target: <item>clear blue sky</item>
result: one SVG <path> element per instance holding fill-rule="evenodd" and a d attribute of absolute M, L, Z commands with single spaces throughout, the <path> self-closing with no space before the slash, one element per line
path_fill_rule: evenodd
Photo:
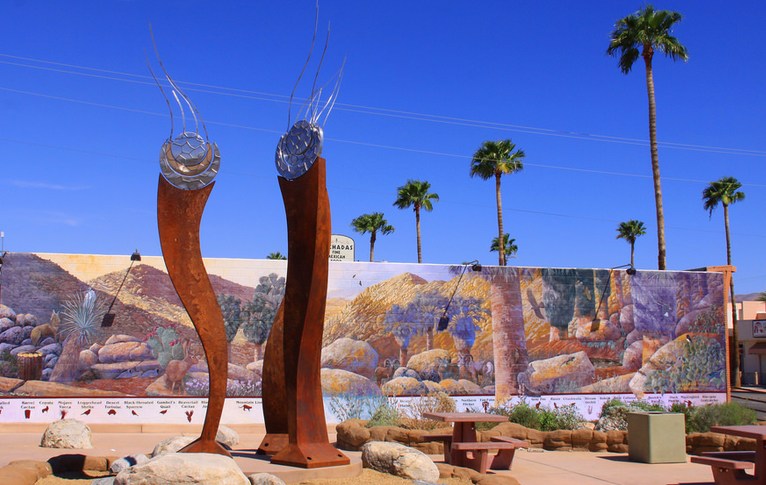
<path fill-rule="evenodd" d="M 483 141 L 510 138 L 527 153 L 523 172 L 502 178 L 505 226 L 520 248 L 511 264 L 527 266 L 608 267 L 629 262 L 629 244 L 615 238 L 617 223 L 630 219 L 644 220 L 649 232 L 636 243 L 638 268 L 656 269 L 656 228 L 649 155 L 645 79 L 641 60 L 627 77 L 605 53 L 613 22 L 644 5 L 637 1 L 543 2 L 321 1 L 320 38 L 331 21 L 332 35 L 320 82 L 326 80 L 348 57 L 339 101 L 324 130 L 334 233 L 354 236 L 359 260 L 368 257 L 368 237 L 353 233 L 349 221 L 364 212 L 382 211 L 397 231 L 377 239 L 377 260 L 408 262 L 417 260 L 413 211 L 393 208 L 397 188 L 411 178 L 428 180 L 442 199 L 422 220 L 424 263 L 455 263 L 476 258 L 489 265 L 498 260 L 488 247 L 497 230 L 493 182 L 468 177 L 470 157 Z M 287 123 L 287 99 L 305 58 L 313 29 L 314 6 L 311 1 L 265 2 L 140 1 L 4 2 L 0 32 L 0 135 L 5 153 L 0 172 L 0 230 L 4 231 L 6 251 L 118 254 L 160 254 L 155 215 L 159 149 L 170 129 L 165 103 L 147 73 L 145 53 L 152 53 L 148 25 L 152 24 L 165 65 L 197 105 L 222 153 L 221 170 L 202 222 L 203 254 L 212 257 L 261 258 L 273 251 L 287 252 L 285 220 L 273 159 L 276 144 Z M 708 182 L 730 174 L 741 181 L 748 198 L 730 208 L 737 293 L 765 290 L 766 145 L 766 103 L 763 23 L 766 2 L 750 0 L 734 2 L 666 1 L 655 5 L 685 15 L 674 34 L 689 48 L 689 63 L 654 58 L 669 270 L 726 263 L 722 210 L 708 217 L 700 196 Z M 316 64 L 312 62 L 297 95 L 307 96 Z"/>

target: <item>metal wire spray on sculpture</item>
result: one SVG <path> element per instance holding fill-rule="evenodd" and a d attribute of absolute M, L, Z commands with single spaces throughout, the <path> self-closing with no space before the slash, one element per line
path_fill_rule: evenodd
<path fill-rule="evenodd" d="M 327 101 L 320 109 L 322 88 L 316 90 L 316 83 L 327 46 L 327 41 L 303 113 L 304 118 L 291 125 L 288 114 L 288 132 L 279 139 L 275 157 L 279 183 L 285 207 L 288 231 L 288 262 L 285 295 L 274 322 L 265 352 L 263 375 L 263 407 L 267 434 L 259 448 L 259 453 L 271 454 L 273 463 L 310 468 L 349 464 L 349 459 L 329 443 L 322 400 L 320 365 L 322 333 L 326 300 L 330 242 L 330 213 L 326 182 L 325 160 L 321 157 L 323 132 L 319 122 L 323 114 L 327 118 L 337 97 L 342 69 L 338 73 L 338 79 Z M 318 9 L 311 50 L 290 96 L 290 110 L 295 91 L 311 57 L 316 36 Z"/>
<path fill-rule="evenodd" d="M 174 136 L 174 118 L 172 106 L 160 82 L 148 66 L 170 110 L 171 131 L 160 152 L 160 171 L 157 207 L 160 239 L 164 261 L 173 284 L 199 335 L 209 367 L 209 400 L 201 436 L 180 451 L 211 453 L 230 455 L 215 439 L 226 395 L 227 365 L 227 343 L 223 318 L 201 256 L 199 231 L 202 214 L 220 166 L 220 155 L 217 145 L 209 141 L 206 129 L 197 109 L 166 71 L 155 45 L 155 54 L 182 118 L 182 131 Z M 193 119 L 194 130 L 187 129 L 187 108 Z M 166 373 L 166 381 L 172 369 L 168 366 Z M 205 136 L 200 136 L 200 124 Z"/>

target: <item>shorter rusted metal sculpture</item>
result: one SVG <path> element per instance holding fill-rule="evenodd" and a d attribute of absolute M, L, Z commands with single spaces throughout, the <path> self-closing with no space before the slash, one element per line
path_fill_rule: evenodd
<path fill-rule="evenodd" d="M 225 400 L 228 362 L 227 344 L 223 317 L 202 259 L 199 235 L 200 224 L 205 205 L 212 190 L 220 162 L 218 147 L 198 134 L 199 115 L 191 102 L 170 77 L 160 61 L 166 79 L 172 87 L 171 92 L 179 107 L 183 120 L 183 130 L 178 136 L 173 136 L 173 118 L 169 100 L 165 98 L 171 113 L 171 136 L 163 145 L 160 155 L 161 173 L 159 177 L 157 207 L 159 233 L 163 256 L 170 278 L 200 338 L 209 368 L 209 397 L 204 424 L 200 437 L 180 451 L 185 452 L 215 453 L 230 456 L 229 452 L 215 441 Z M 195 131 L 187 131 L 184 104 L 190 110 L 195 122 Z"/>

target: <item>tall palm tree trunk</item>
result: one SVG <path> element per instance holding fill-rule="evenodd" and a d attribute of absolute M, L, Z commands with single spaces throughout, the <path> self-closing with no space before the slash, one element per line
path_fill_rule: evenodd
<path fill-rule="evenodd" d="M 499 245 L 498 243 L 499 251 L 499 265 L 504 267 L 506 262 L 505 253 L 505 247 L 503 222 L 501 192 L 501 174 L 497 173 L 495 174 L 496 184 L 496 203 L 497 207 L 498 229 Z"/>
<path fill-rule="evenodd" d="M 658 269 L 662 270 L 666 270 L 666 249 L 664 223 L 664 216 L 660 175 L 658 149 L 656 135 L 656 111 L 655 92 L 653 79 L 652 62 L 652 58 L 653 52 L 651 46 L 644 46 L 644 57 L 646 68 L 646 79 L 649 109 L 649 130 L 652 170 L 654 186 L 658 239 Z"/>
<path fill-rule="evenodd" d="M 740 367 L 739 343 L 737 327 L 737 313 L 735 297 L 733 270 L 730 276 L 730 297 L 732 317 L 732 336 L 734 344 L 731 352 L 732 382 L 735 387 L 741 386 L 741 379 L 739 371 Z M 727 265 L 731 266 L 732 262 L 731 253 L 730 230 L 729 221 L 728 204 L 723 204 L 727 257 Z"/>
<path fill-rule="evenodd" d="M 422 263 L 422 252 L 421 241 L 420 218 L 420 206 L 415 206 L 416 227 L 417 243 L 417 252 L 418 264 Z"/>
<path fill-rule="evenodd" d="M 635 241 L 631 241 L 630 246 L 630 263 L 631 267 L 635 267 L 634 262 L 634 247 Z"/>
<path fill-rule="evenodd" d="M 374 247 L 376 240 L 376 233 L 374 230 L 372 233 L 371 231 L 370 244 L 370 248 L 369 261 L 372 262 L 374 261 Z"/>
<path fill-rule="evenodd" d="M 519 376 L 525 376 L 529 360 L 526 344 L 526 338 L 522 306 L 522 301 L 519 270 L 514 268 L 508 272 L 496 273 L 490 276 L 490 290 L 493 345 L 496 366 L 495 371 L 496 401 L 502 402 L 517 394 L 524 391 L 523 382 L 519 382 Z"/>

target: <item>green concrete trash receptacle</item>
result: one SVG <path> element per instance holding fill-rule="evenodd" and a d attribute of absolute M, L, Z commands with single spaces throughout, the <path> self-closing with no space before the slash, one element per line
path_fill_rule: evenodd
<path fill-rule="evenodd" d="M 631 461 L 650 463 L 677 463 L 686 462 L 685 418 L 683 413 L 645 412 L 636 412 L 627 414 L 628 430 L 628 439 L 629 457 Z"/>

